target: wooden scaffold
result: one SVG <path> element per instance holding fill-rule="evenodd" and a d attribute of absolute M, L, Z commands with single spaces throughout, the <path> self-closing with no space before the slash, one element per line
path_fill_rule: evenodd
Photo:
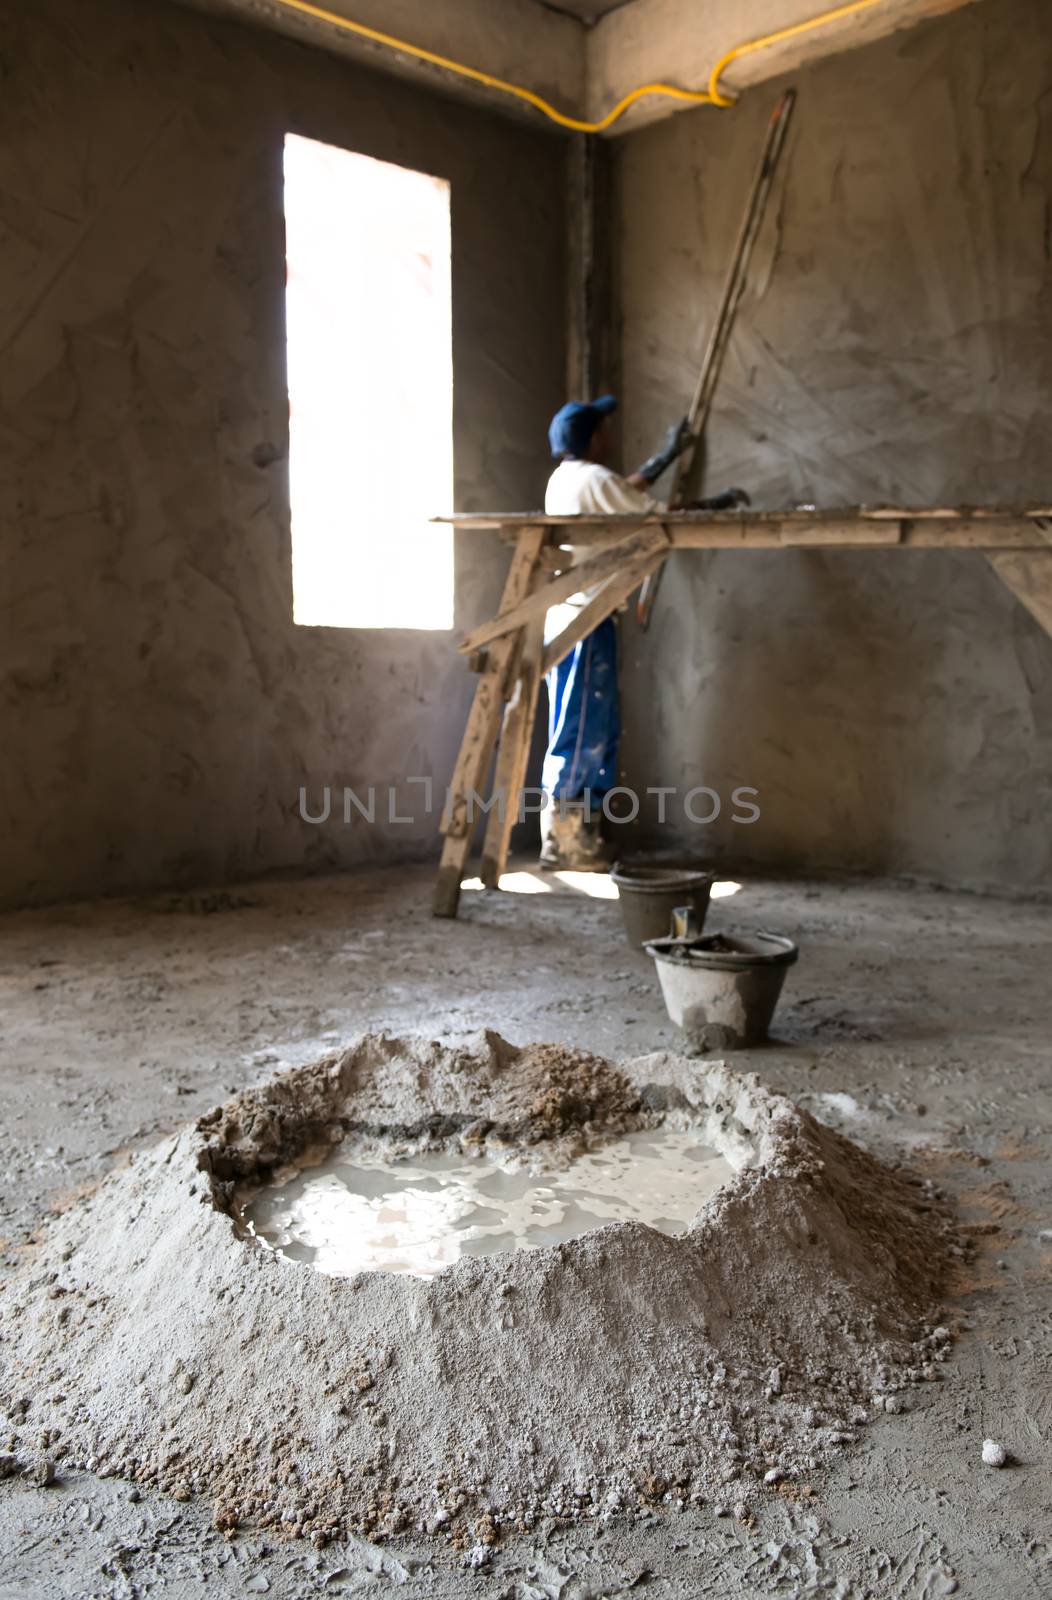
<path fill-rule="evenodd" d="M 1052 636 L 1052 508 L 1027 506 L 1020 508 L 905 509 L 880 507 L 825 511 L 747 512 L 657 512 L 647 517 L 564 518 L 533 513 L 460 515 L 435 519 L 463 529 L 499 534 L 513 549 L 498 615 L 468 633 L 459 646 L 478 678 L 442 819 L 443 846 L 432 911 L 436 917 L 455 917 L 475 827 L 475 808 L 497 754 L 482 850 L 482 881 L 487 888 L 499 887 L 526 772 L 542 678 L 635 591 L 674 551 L 815 549 L 864 550 L 964 549 L 979 553 Z M 582 589 L 595 593 L 556 638 L 544 643 L 545 613 Z"/>

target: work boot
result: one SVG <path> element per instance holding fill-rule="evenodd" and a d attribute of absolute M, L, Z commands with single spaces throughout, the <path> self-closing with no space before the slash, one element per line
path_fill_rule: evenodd
<path fill-rule="evenodd" d="M 601 813 L 594 809 L 588 817 L 584 801 L 552 801 L 540 813 L 542 844 L 539 860 L 541 870 L 605 871 L 611 863 L 612 852 L 600 832 Z"/>

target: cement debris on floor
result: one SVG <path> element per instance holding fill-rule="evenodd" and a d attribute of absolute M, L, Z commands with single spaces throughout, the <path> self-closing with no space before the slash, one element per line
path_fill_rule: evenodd
<path fill-rule="evenodd" d="M 215 1526 L 308 1537 L 320 1548 L 352 1535 L 437 1535 L 463 1554 L 530 1531 L 543 1520 L 603 1522 L 703 1504 L 747 1519 L 775 1483 L 803 1491 L 877 1413 L 898 1409 L 913 1385 L 936 1381 L 953 1339 L 939 1300 L 964 1250 L 926 1181 L 879 1162 L 751 1077 L 661 1051 L 618 1064 L 566 1046 L 513 1046 L 490 1030 L 463 1049 L 366 1033 L 346 1050 L 241 1094 L 134 1162 L 61 1217 L 11 1285 L 0 1354 L 16 1468 L 29 1472 L 76 1467 L 212 1502 Z M 541 1248 L 459 1260 L 430 1281 L 379 1270 L 335 1278 L 265 1250 L 240 1223 L 239 1190 L 337 1144 L 388 1162 L 404 1153 L 484 1154 L 507 1169 L 565 1169 L 631 1130 L 683 1128 L 729 1157 L 728 1179 L 676 1238 L 630 1221 Z"/>
<path fill-rule="evenodd" d="M 213 1526 L 213 1507 L 201 1497 L 176 1501 L 151 1484 L 65 1468 L 49 1435 L 32 1436 L 33 1394 L 4 1393 L 21 1444 L 0 1491 L 0 1595 L 270 1594 L 284 1596 L 400 1590 L 410 1596 L 611 1597 L 630 1593 L 934 1597 L 1039 1595 L 1052 1578 L 1049 1473 L 1052 1208 L 1046 1187 L 1052 1092 L 1046 984 L 1035 954 L 1047 941 L 1043 906 L 894 885 L 749 881 L 714 903 L 709 924 L 777 928 L 802 946 L 775 1019 L 773 1043 L 727 1059 L 887 1165 L 904 1164 L 936 1202 L 944 1194 L 967 1243 L 943 1295 L 931 1380 L 902 1387 L 853 1422 L 842 1455 L 806 1473 L 681 1509 L 661 1495 L 634 1514 L 581 1522 L 542 1514 L 527 1531 L 463 1547 L 426 1533 L 373 1530 L 318 1547 L 270 1528 Z M 146 1172 L 180 1127 L 248 1088 L 346 1047 L 365 1030 L 418 1034 L 457 1049 L 494 1020 L 513 1042 L 546 1041 L 620 1062 L 677 1048 L 647 956 L 629 949 L 605 880 L 544 883 L 528 870 L 510 881 L 529 893 L 466 893 L 455 930 L 424 915 L 431 874 L 424 867 L 248 886 L 229 896 L 171 897 L 15 913 L 0 920 L 0 974 L 8 1079 L 2 1155 L 13 1182 L 4 1198 L 4 1264 L 13 1283 L 63 1230 L 77 1232 L 80 1201 L 107 1173 L 130 1169 L 95 1200 Z M 157 1298 L 178 1293 L 176 1264 L 155 1274 Z M 984 1440 L 1004 1446 L 1005 1468 L 984 1464 Z M 54 1363 L 61 1366 L 63 1330 L 56 1327 Z"/>

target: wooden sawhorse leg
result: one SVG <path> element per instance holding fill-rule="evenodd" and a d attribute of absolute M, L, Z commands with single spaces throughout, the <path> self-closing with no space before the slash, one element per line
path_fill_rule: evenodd
<path fill-rule="evenodd" d="M 489 642 L 451 783 L 442 823 L 444 839 L 432 908 L 434 916 L 451 918 L 457 915 L 462 877 L 470 852 L 474 822 L 474 799 L 487 774 L 512 676 L 522 648 L 524 628 L 520 629 Z M 541 571 L 540 553 L 549 532 L 545 526 L 526 526 L 520 531 L 504 588 L 500 610 L 505 613 L 526 597 Z"/>
<path fill-rule="evenodd" d="M 511 830 L 518 817 L 519 798 L 524 786 L 542 678 L 615 611 L 664 558 L 661 554 L 650 554 L 627 564 L 622 571 L 614 574 L 568 626 L 545 647 L 543 617 L 526 624 L 515 689 L 505 715 L 496 769 L 495 792 L 500 802 L 489 814 L 484 844 L 481 877 L 486 889 L 497 889 L 506 866 Z"/>
<path fill-rule="evenodd" d="M 497 889 L 506 867 L 512 826 L 518 818 L 520 796 L 524 786 L 542 678 L 570 653 L 578 643 L 609 617 L 662 561 L 664 555 L 651 553 L 626 564 L 623 570 L 614 574 L 568 626 L 545 647 L 543 616 L 526 623 L 515 688 L 506 712 L 497 759 L 494 791 L 499 802 L 489 814 L 484 842 L 481 876 L 486 889 Z"/>
<path fill-rule="evenodd" d="M 544 617 L 526 624 L 512 695 L 505 714 L 498 752 L 494 786 L 495 806 L 489 813 L 483 848 L 481 878 L 486 889 L 499 889 L 500 879 L 506 867 L 512 827 L 518 818 L 520 798 L 524 787 L 540 689 L 544 643 Z"/>

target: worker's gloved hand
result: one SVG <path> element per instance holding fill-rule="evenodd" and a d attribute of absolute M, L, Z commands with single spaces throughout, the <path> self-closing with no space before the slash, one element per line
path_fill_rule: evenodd
<path fill-rule="evenodd" d="M 751 503 L 749 494 L 741 488 L 730 488 L 716 495 L 694 502 L 694 509 L 719 511 L 732 510 L 742 506 L 747 506 Z"/>
<path fill-rule="evenodd" d="M 685 415 L 678 423 L 672 425 L 669 429 L 661 450 L 644 462 L 638 470 L 638 475 L 648 484 L 655 482 L 662 474 L 683 452 L 691 442 L 693 437 L 688 419 Z"/>

